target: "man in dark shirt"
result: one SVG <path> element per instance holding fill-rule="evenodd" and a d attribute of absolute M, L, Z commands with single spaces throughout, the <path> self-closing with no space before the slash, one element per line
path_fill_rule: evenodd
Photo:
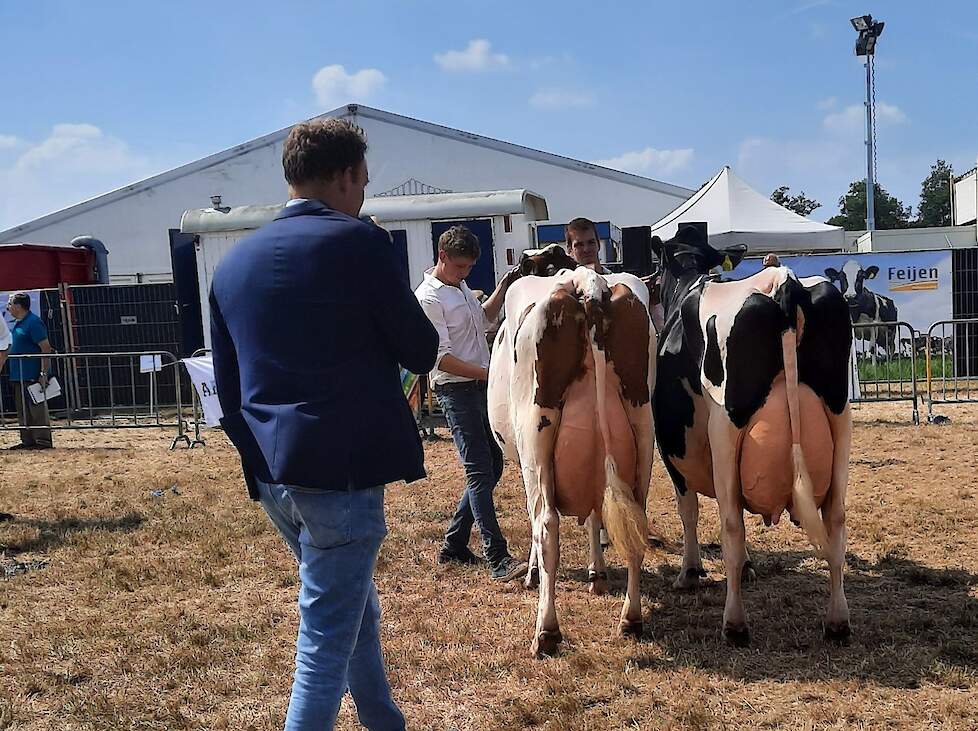
<path fill-rule="evenodd" d="M 366 143 L 361 130 L 338 118 L 296 124 L 285 142 L 282 161 L 291 199 L 275 220 L 236 245 L 221 262 L 214 276 L 210 298 L 213 359 L 224 430 L 239 451 L 250 496 L 258 499 L 298 560 L 300 581 L 296 670 L 286 722 L 287 731 L 333 729 L 342 695 L 350 689 L 361 723 L 370 729 L 404 729 L 404 718 L 391 697 L 380 647 L 380 609 L 373 575 L 378 551 L 385 534 L 384 483 L 424 478 L 423 453 L 417 428 L 401 387 L 399 363 L 414 373 L 428 372 L 434 365 L 439 340 L 404 279 L 388 234 L 374 224 L 357 219 L 367 183 Z"/>

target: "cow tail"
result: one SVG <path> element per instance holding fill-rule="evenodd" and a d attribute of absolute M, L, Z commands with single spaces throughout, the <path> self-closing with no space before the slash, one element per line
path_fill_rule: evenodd
<path fill-rule="evenodd" d="M 814 488 L 806 464 L 801 442 L 801 422 L 797 354 L 798 335 L 802 330 L 804 319 L 801 309 L 795 307 L 795 327 L 788 327 L 782 335 L 782 345 L 789 416 L 792 438 L 791 450 L 793 475 L 792 502 L 794 516 L 805 531 L 818 556 L 824 557 L 828 542 L 826 530 L 814 500 Z"/>
<path fill-rule="evenodd" d="M 605 485 L 602 508 L 602 520 L 616 549 L 627 559 L 637 557 L 640 561 L 645 554 L 648 538 L 648 527 L 646 513 L 636 500 L 633 488 L 619 477 L 616 461 L 611 453 L 611 436 L 608 422 L 606 401 L 607 361 L 605 352 L 599 340 L 603 341 L 604 322 L 600 303 L 585 299 L 586 318 L 595 369 L 596 399 L 599 426 L 605 448 Z"/>

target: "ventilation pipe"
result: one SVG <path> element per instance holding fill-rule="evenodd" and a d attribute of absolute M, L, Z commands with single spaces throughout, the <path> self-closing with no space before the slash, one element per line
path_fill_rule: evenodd
<path fill-rule="evenodd" d="M 86 248 L 90 250 L 94 253 L 96 264 L 96 268 L 97 282 L 101 284 L 109 284 L 109 276 L 107 258 L 108 251 L 104 244 L 99 240 L 91 236 L 78 236 L 71 240 L 70 245 L 78 248 Z"/>

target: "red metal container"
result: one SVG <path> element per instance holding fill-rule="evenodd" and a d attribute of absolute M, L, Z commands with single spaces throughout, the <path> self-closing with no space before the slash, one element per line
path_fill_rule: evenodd
<path fill-rule="evenodd" d="M 0 244 L 0 291 L 40 289 L 57 287 L 59 283 L 76 284 L 88 284 L 95 281 L 95 257 L 91 250 L 84 248 L 35 244 Z"/>

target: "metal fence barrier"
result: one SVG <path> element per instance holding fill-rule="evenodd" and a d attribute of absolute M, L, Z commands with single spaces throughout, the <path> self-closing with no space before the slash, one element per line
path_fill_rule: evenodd
<path fill-rule="evenodd" d="M 850 401 L 854 403 L 897 402 L 911 402 L 913 423 L 919 424 L 917 373 L 918 363 L 916 343 L 920 340 L 910 323 L 900 321 L 853 325 L 854 351 L 853 371 L 858 375 L 858 386 L 855 378 L 850 385 Z"/>
<path fill-rule="evenodd" d="M 937 419 L 933 411 L 934 404 L 978 403 L 978 318 L 937 321 L 929 327 L 926 337 L 926 377 L 928 422 Z"/>
<path fill-rule="evenodd" d="M 197 446 L 206 446 L 206 442 L 201 435 L 201 424 L 203 421 L 203 413 L 201 404 L 197 394 L 197 390 L 191 383 L 192 424 L 193 428 L 193 439 L 189 441 L 188 447 L 192 449 Z M 190 357 L 194 358 L 206 355 L 211 353 L 210 348 L 200 348 L 192 353 Z"/>
<path fill-rule="evenodd" d="M 177 431 L 170 448 L 174 449 L 178 443 L 190 444 L 185 428 L 178 359 L 168 351 L 149 350 L 136 352 L 108 353 L 62 353 L 10 355 L 7 362 L 50 360 L 50 376 L 58 380 L 61 394 L 44 403 L 50 426 L 24 426 L 12 413 L 14 409 L 0 390 L 0 431 L 41 430 L 49 428 L 53 431 L 107 429 L 173 428 Z M 27 381 L 11 381 L 11 387 L 17 389 L 27 404 L 31 402 Z M 171 383 L 162 382 L 159 374 L 170 367 L 176 371 Z"/>
<path fill-rule="evenodd" d="M 428 379 L 428 375 L 422 375 L 417 378 L 411 394 L 405 394 L 409 399 L 413 395 L 416 401 L 413 405 L 412 410 L 419 431 L 422 437 L 428 439 L 435 439 L 435 428 L 447 428 L 447 420 L 435 401 Z M 204 421 L 204 416 L 196 388 L 191 387 L 191 425 L 194 433 L 188 444 L 191 449 L 197 446 L 206 446 L 206 441 L 201 435 L 201 425 Z M 190 357 L 194 358 L 210 354 L 211 350 L 207 348 L 202 348 L 193 352 Z"/>
<path fill-rule="evenodd" d="M 435 428 L 448 428 L 447 420 L 435 397 L 427 375 L 420 375 L 418 382 L 419 389 L 417 405 L 415 411 L 415 418 L 420 434 L 424 439 L 431 440 L 436 439 Z"/>

